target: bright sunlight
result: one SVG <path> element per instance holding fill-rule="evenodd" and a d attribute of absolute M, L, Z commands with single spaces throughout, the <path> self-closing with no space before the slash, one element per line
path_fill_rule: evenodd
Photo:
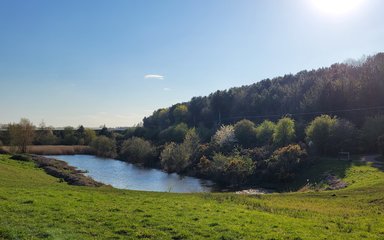
<path fill-rule="evenodd" d="M 335 15 L 341 15 L 348 14 L 352 12 L 357 10 L 361 5 L 364 0 L 312 0 L 313 3 L 318 10 L 325 13 Z"/>

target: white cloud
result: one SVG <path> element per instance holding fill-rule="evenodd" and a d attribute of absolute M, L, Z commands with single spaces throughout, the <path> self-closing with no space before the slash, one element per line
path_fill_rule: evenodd
<path fill-rule="evenodd" d="M 164 76 L 155 74 L 148 74 L 143 77 L 146 79 L 154 79 L 163 80 L 164 78 Z"/>
<path fill-rule="evenodd" d="M 167 87 L 163 88 L 164 91 L 171 91 L 171 89 Z"/>

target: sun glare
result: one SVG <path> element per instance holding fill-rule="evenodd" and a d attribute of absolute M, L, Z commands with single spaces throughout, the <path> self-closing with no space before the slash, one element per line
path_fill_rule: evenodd
<path fill-rule="evenodd" d="M 358 9 L 361 4 L 364 0 L 312 0 L 312 1 L 315 6 L 319 11 L 324 12 L 328 14 L 340 15 L 349 13 Z"/>

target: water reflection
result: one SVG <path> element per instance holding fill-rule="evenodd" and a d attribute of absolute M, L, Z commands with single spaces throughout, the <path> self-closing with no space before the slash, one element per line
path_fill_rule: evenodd
<path fill-rule="evenodd" d="M 145 168 L 128 163 L 112 159 L 98 157 L 90 155 L 55 155 L 46 157 L 50 157 L 65 161 L 70 165 L 79 168 L 77 169 L 89 171 L 85 174 L 100 182 L 111 185 L 116 188 L 125 189 L 149 191 L 170 192 L 211 192 L 214 186 L 213 182 L 196 178 L 181 176 L 175 173 L 169 174 L 156 169 Z"/>

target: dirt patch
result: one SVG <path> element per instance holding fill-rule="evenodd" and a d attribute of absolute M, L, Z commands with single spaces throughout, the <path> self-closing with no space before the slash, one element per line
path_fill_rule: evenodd
<path fill-rule="evenodd" d="M 324 190 L 336 190 L 345 188 L 349 185 L 345 182 L 344 182 L 336 176 L 328 173 L 326 175 L 325 173 L 324 182 L 329 186 Z"/>

